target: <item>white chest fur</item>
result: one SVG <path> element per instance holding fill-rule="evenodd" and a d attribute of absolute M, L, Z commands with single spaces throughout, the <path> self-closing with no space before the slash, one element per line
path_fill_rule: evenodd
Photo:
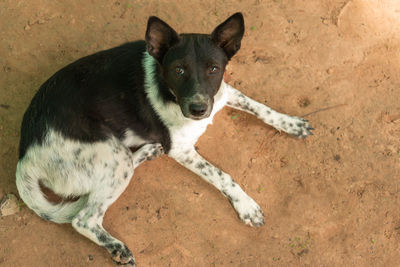
<path fill-rule="evenodd" d="M 183 116 L 179 106 L 175 104 L 173 108 L 178 110 L 174 113 L 175 117 L 169 117 L 169 125 L 171 141 L 171 149 L 177 148 L 188 145 L 193 146 L 197 141 L 200 136 L 205 132 L 208 125 L 212 123 L 214 115 L 225 106 L 226 102 L 225 90 L 225 85 L 223 82 L 218 92 L 214 98 L 214 104 L 212 112 L 209 117 L 201 120 L 195 120 L 189 119 Z"/>

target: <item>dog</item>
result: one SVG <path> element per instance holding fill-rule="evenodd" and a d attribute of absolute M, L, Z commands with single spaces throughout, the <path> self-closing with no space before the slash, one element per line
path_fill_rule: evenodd
<path fill-rule="evenodd" d="M 252 114 L 278 130 L 300 138 L 308 137 L 313 129 L 305 119 L 282 114 L 246 96 L 223 81 L 223 76 L 227 64 L 240 48 L 244 30 L 244 21 L 242 13 L 236 13 L 215 28 L 211 34 L 179 34 L 165 22 L 155 16 L 149 17 L 144 41 L 132 42 L 82 58 L 58 71 L 43 84 L 33 98 L 23 118 L 16 176 L 16 183 L 21 199 L 43 219 L 58 223 L 71 223 L 74 229 L 108 251 L 116 264 L 136 266 L 134 256 L 124 243 L 110 235 L 102 226 L 103 217 L 107 209 L 120 195 L 128 185 L 135 168 L 145 161 L 166 154 L 217 188 L 230 202 L 243 222 L 252 226 L 263 226 L 264 214 L 259 205 L 226 173 L 214 166 L 195 151 L 194 145 L 212 121 L 215 114 L 226 105 Z M 43 192 L 43 187 L 48 188 L 62 198 L 76 200 L 52 203 Z M 130 148 L 138 148 L 135 152 Z"/>

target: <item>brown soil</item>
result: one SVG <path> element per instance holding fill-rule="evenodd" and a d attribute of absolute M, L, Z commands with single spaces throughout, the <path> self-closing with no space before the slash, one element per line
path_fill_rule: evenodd
<path fill-rule="evenodd" d="M 400 262 L 400 198 L 400 3 L 396 1 L 329 0 L 315 1 L 290 0 L 218 1 L 138 1 L 126 0 L 104 1 L 1 0 L 0 8 L 0 197 L 8 193 L 16 193 L 15 170 L 21 118 L 37 88 L 55 71 L 82 56 L 129 41 L 143 38 L 148 15 L 156 15 L 166 20 L 180 32 L 211 32 L 215 26 L 235 11 L 243 11 L 246 23 L 246 34 L 240 51 L 231 62 L 229 72 L 232 84 L 250 96 L 281 112 L 307 117 L 315 128 L 314 135 L 304 140 L 296 140 L 269 127 L 250 115 L 226 108 L 217 115 L 212 125 L 198 143 L 199 152 L 234 177 L 265 211 L 266 225 L 260 228 L 252 228 L 242 224 L 226 199 L 216 190 L 166 156 L 140 166 L 126 191 L 105 215 L 104 226 L 132 249 L 140 266 L 398 266 Z M 114 266 L 107 252 L 74 231 L 71 226 L 45 222 L 23 205 L 18 214 L 0 218 L 0 266 Z"/>

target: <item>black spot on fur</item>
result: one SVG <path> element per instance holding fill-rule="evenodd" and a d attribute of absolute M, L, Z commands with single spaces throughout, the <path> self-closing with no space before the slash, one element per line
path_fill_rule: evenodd
<path fill-rule="evenodd" d="M 271 114 L 271 113 L 268 109 L 267 112 L 268 115 Z"/>
<path fill-rule="evenodd" d="M 224 190 L 221 191 L 224 196 L 227 197 L 228 197 L 228 195 L 226 191 Z"/>
<path fill-rule="evenodd" d="M 120 252 L 122 257 L 123 256 L 128 256 L 127 254 L 131 253 L 130 252 L 126 245 L 122 245 L 118 243 L 114 243 L 110 242 L 104 245 L 104 246 L 107 250 L 111 251 L 112 256 L 116 256 L 118 252 Z M 124 251 L 125 253 L 124 255 L 123 255 Z M 126 253 L 127 251 L 129 253 Z"/>
<path fill-rule="evenodd" d="M 156 150 L 154 150 L 152 155 L 154 156 L 152 157 L 156 157 L 158 155 L 158 151 Z"/>
<path fill-rule="evenodd" d="M 82 151 L 82 149 L 80 148 L 77 149 L 73 151 L 75 152 L 73 152 L 76 159 L 77 158 L 78 158 L 80 154 Z"/>
<path fill-rule="evenodd" d="M 218 169 L 217 172 L 219 176 L 222 176 L 222 171 Z"/>
<path fill-rule="evenodd" d="M 202 162 L 198 162 L 200 163 L 196 164 L 196 168 L 203 169 L 205 166 Z"/>
<path fill-rule="evenodd" d="M 55 160 L 54 158 L 54 163 L 58 165 L 62 165 L 64 162 L 62 158 L 56 158 Z"/>
<path fill-rule="evenodd" d="M 97 232 L 95 233 L 98 239 L 101 243 L 108 243 L 112 241 L 112 240 L 109 236 L 109 235 L 104 232 Z"/>
<path fill-rule="evenodd" d="M 124 179 L 127 179 L 128 175 L 128 173 L 126 172 L 124 172 Z"/>
<path fill-rule="evenodd" d="M 68 216 L 66 217 L 68 221 L 72 221 L 76 215 L 77 214 L 68 214 L 70 215 L 66 215 Z"/>
<path fill-rule="evenodd" d="M 194 163 L 192 162 L 194 161 L 190 158 L 187 158 L 185 161 L 185 163 L 190 164 Z"/>
<path fill-rule="evenodd" d="M 93 154 L 89 159 L 88 163 L 93 167 L 94 163 L 93 165 L 93 162 L 96 156 L 96 154 Z"/>
<path fill-rule="evenodd" d="M 40 217 L 47 221 L 51 221 L 52 219 L 53 218 L 49 215 L 44 213 L 42 213 L 41 212 Z"/>

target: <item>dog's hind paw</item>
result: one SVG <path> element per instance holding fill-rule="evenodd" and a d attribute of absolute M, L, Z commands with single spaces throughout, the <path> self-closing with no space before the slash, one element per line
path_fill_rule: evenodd
<path fill-rule="evenodd" d="M 245 199 L 234 201 L 232 203 L 233 206 L 237 212 L 240 219 L 246 224 L 252 226 L 259 227 L 265 224 L 264 218 L 264 214 L 261 208 L 260 207 L 254 200 L 247 196 Z"/>
<path fill-rule="evenodd" d="M 109 250 L 113 261 L 118 265 L 128 266 L 131 267 L 135 267 L 136 263 L 134 257 L 129 249 L 126 245 L 120 246 L 120 244 L 112 244 L 114 245 L 109 245 L 107 249 Z"/>

